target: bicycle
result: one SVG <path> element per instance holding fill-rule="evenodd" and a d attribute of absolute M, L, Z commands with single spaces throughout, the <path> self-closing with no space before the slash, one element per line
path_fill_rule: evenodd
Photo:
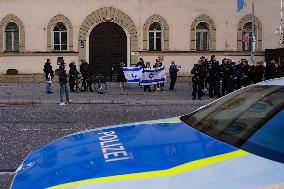
<path fill-rule="evenodd" d="M 80 91 L 83 92 L 87 91 L 90 88 L 94 88 L 94 89 L 98 94 L 102 94 L 106 92 L 107 90 L 107 85 L 104 80 L 103 76 L 95 75 L 94 75 L 87 78 L 85 80 L 82 78 L 79 79 L 77 85 Z"/>

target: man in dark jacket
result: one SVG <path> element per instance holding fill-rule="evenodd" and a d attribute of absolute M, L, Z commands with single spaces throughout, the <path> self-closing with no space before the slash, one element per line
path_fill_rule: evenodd
<path fill-rule="evenodd" d="M 66 65 L 64 61 L 63 60 L 60 64 L 58 72 L 59 81 L 60 89 L 60 105 L 65 105 L 63 98 L 65 94 L 66 100 L 66 102 L 70 102 L 69 96 L 68 81 L 68 76 L 67 76 L 65 68 L 66 68 Z"/>
<path fill-rule="evenodd" d="M 223 76 L 222 81 L 222 94 L 223 96 L 228 94 L 232 92 L 233 92 L 234 88 L 233 86 L 234 84 L 235 70 L 232 64 L 231 65 L 228 59 L 225 59 L 223 60 L 222 69 Z"/>
<path fill-rule="evenodd" d="M 52 68 L 50 59 L 47 59 L 46 63 L 45 63 L 43 71 L 44 71 L 46 80 L 46 93 L 49 94 L 54 93 L 50 90 L 52 90 L 52 80 L 54 76 L 54 72 Z"/>
<path fill-rule="evenodd" d="M 145 66 L 145 65 L 144 61 L 141 57 L 136 65 L 136 67 L 139 67 L 144 68 Z"/>
<path fill-rule="evenodd" d="M 221 72 L 221 68 L 218 61 L 216 61 L 215 56 L 214 54 L 213 56 L 212 54 L 211 59 L 208 63 L 208 76 L 209 90 L 209 94 L 210 98 L 214 98 L 212 97 L 217 96 L 219 98 L 221 97 L 220 88 Z"/>
<path fill-rule="evenodd" d="M 201 60 L 200 61 L 199 59 L 198 64 L 194 64 L 194 66 L 192 70 L 191 69 L 191 74 L 193 74 L 192 83 L 193 90 L 192 95 L 192 100 L 196 100 L 196 94 L 197 92 L 198 99 L 201 100 L 202 93 L 202 89 L 204 84 L 204 81 L 206 76 L 206 72 Z"/>
<path fill-rule="evenodd" d="M 91 83 L 88 79 L 90 78 L 91 74 L 90 66 L 89 65 L 86 61 L 82 60 L 81 59 L 80 72 L 82 73 L 83 81 L 83 85 L 86 86 L 87 86 L 86 80 L 87 81 L 88 81 L 89 88 L 90 92 L 94 92 L 92 88 Z M 83 90 L 87 90 L 87 88 L 86 88 Z"/>
<path fill-rule="evenodd" d="M 170 86 L 169 90 L 174 90 L 174 88 L 177 78 L 177 74 L 179 70 L 175 64 L 175 61 L 173 61 L 172 60 L 171 65 L 169 69 L 170 77 L 171 83 L 170 81 Z"/>
<path fill-rule="evenodd" d="M 76 83 L 76 78 L 77 80 L 78 76 L 79 73 L 77 69 L 74 61 L 72 61 L 69 65 L 69 81 L 70 91 L 73 92 L 74 92 L 74 88 Z"/>
<path fill-rule="evenodd" d="M 123 67 L 125 67 L 125 66 L 124 62 L 122 62 L 119 64 L 117 76 L 117 81 L 120 82 L 120 87 L 123 92 L 125 89 L 125 82 L 127 81 L 124 74 Z"/>
<path fill-rule="evenodd" d="M 266 80 L 273 79 L 277 77 L 277 69 L 278 65 L 276 61 L 277 60 L 272 59 L 269 64 L 268 62 L 266 65 L 265 74 L 265 78 Z"/>
<path fill-rule="evenodd" d="M 263 64 L 263 62 L 258 62 L 257 62 L 255 67 L 254 65 L 254 83 L 259 83 L 259 82 L 263 81 L 263 78 L 265 70 Z"/>

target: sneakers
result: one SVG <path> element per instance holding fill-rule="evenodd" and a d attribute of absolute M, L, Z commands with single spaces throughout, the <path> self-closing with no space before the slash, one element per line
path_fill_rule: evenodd
<path fill-rule="evenodd" d="M 71 103 L 72 101 L 73 100 L 68 100 L 67 103 Z"/>
<path fill-rule="evenodd" d="M 59 104 L 62 106 L 67 105 L 63 102 Z"/>

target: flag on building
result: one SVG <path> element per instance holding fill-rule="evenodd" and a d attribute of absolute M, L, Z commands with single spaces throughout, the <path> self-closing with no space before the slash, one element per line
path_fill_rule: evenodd
<path fill-rule="evenodd" d="M 238 12 L 242 10 L 246 5 L 246 0 L 237 0 L 237 10 Z"/>
<path fill-rule="evenodd" d="M 142 73 L 140 84 L 143 85 L 150 85 L 154 84 L 167 82 L 166 81 L 165 67 L 161 67 L 159 68 L 154 68 L 144 69 L 143 74 Z"/>
<path fill-rule="evenodd" d="M 143 68 L 139 67 L 124 67 L 123 69 L 125 77 L 127 81 L 127 83 L 139 83 L 140 81 L 140 80 L 142 73 Z"/>

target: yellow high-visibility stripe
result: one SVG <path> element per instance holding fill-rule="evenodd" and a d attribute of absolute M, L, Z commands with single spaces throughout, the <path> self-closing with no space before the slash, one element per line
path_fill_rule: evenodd
<path fill-rule="evenodd" d="M 77 186 L 91 184 L 106 182 L 118 181 L 129 180 L 141 179 L 154 178 L 171 176 L 175 175 L 191 170 L 203 167 L 220 162 L 235 158 L 244 156 L 248 154 L 250 154 L 249 153 L 242 150 L 238 150 L 233 152 L 232 152 L 215 156 L 198 160 L 191 162 L 175 167 L 165 170 L 156 171 L 139 173 L 130 174 L 114 176 L 99 178 L 92 179 L 74 182 L 64 184 L 48 188 L 49 189 L 63 189 L 65 188 Z"/>

